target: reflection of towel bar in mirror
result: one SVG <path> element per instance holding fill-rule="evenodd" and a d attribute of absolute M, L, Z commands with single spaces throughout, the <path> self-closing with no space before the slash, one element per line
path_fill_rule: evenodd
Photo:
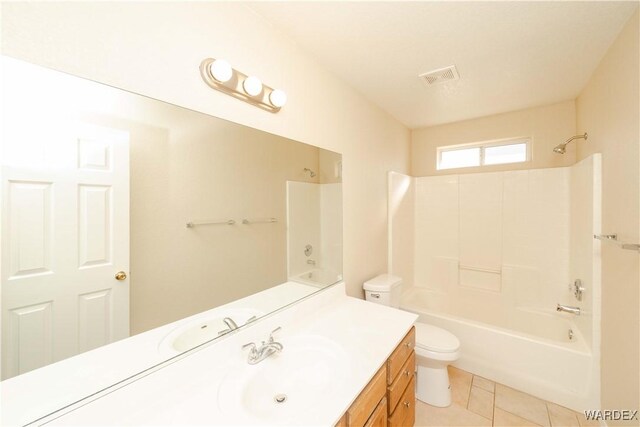
<path fill-rule="evenodd" d="M 272 218 L 251 219 L 243 219 L 242 222 L 244 224 L 263 223 L 273 223 L 277 222 L 277 219 L 272 217 Z"/>
<path fill-rule="evenodd" d="M 186 228 L 193 228 L 197 226 L 206 225 L 235 225 L 236 221 L 232 219 L 228 220 L 218 221 L 191 221 L 186 223 Z M 244 218 L 241 223 L 246 225 L 256 223 L 273 223 L 278 222 L 276 218 L 271 217 L 271 218 L 248 219 Z"/>
<path fill-rule="evenodd" d="M 187 222 L 186 225 L 187 228 L 192 228 L 196 226 L 205 225 L 233 225 L 237 222 L 236 221 L 232 219 L 224 221 L 203 221 L 197 222 L 195 221 Z"/>
<path fill-rule="evenodd" d="M 629 250 L 640 251 L 640 244 L 630 243 L 626 243 L 618 240 L 618 234 L 613 234 L 605 235 L 601 234 L 599 235 L 594 235 L 594 238 L 598 240 L 610 242 L 615 244 L 623 249 Z"/>

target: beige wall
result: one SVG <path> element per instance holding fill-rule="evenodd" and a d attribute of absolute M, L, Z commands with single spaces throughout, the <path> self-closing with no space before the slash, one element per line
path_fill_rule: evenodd
<path fill-rule="evenodd" d="M 594 152 L 601 152 L 603 164 L 603 207 L 602 230 L 606 234 L 617 233 L 620 239 L 635 243 L 640 242 L 639 218 L 640 188 L 639 161 L 640 130 L 639 61 L 639 15 L 637 11 L 607 53 L 576 102 L 578 129 L 589 132 L 589 144 L 579 144 L 578 158 L 582 159 Z M 639 282 L 640 274 L 638 253 L 621 249 L 609 244 L 602 243 L 602 407 L 608 409 L 639 409 L 640 358 L 639 343 L 640 303 Z M 639 425 L 637 420 L 628 425 Z"/>
<path fill-rule="evenodd" d="M 261 18 L 239 3 L 174 2 L 170 3 L 97 2 L 39 3 L 34 2 L 4 3 L 2 7 L 2 53 L 116 86 L 310 144 L 342 153 L 344 186 L 344 244 L 345 276 L 348 294 L 361 296 L 362 281 L 386 270 L 386 174 L 388 170 L 409 171 L 409 131 L 393 118 L 367 101 L 359 94 L 325 70 Z M 205 57 L 223 57 L 242 72 L 258 75 L 266 84 L 284 89 L 290 99 L 279 114 L 271 114 L 209 88 L 200 79 L 198 65 Z"/>
<path fill-rule="evenodd" d="M 559 155 L 552 152 L 553 147 L 576 134 L 574 100 L 561 103 L 458 122 L 413 130 L 411 138 L 411 175 L 422 176 L 511 170 L 568 166 L 576 162 L 576 144 L 570 144 L 565 155 Z M 443 170 L 436 171 L 436 147 L 510 138 L 513 137 L 532 137 L 531 161 L 525 163 Z"/>
<path fill-rule="evenodd" d="M 139 333 L 258 292 L 287 281 L 287 260 L 286 180 L 318 181 L 304 176 L 303 168 L 318 169 L 319 149 L 256 130 L 175 107 L 166 105 L 174 119 L 164 140 L 131 136 L 131 151 L 131 334 Z M 222 220 L 235 219 L 236 226 L 209 226 L 185 228 L 186 221 Z M 241 219 L 277 218 L 277 223 L 243 225 Z"/>

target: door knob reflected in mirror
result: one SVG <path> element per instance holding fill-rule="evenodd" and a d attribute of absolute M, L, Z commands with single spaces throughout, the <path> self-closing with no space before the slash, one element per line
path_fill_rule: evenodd
<path fill-rule="evenodd" d="M 127 278 L 127 274 L 123 271 L 120 271 L 116 273 L 115 278 L 116 280 L 121 281 L 125 280 Z"/>

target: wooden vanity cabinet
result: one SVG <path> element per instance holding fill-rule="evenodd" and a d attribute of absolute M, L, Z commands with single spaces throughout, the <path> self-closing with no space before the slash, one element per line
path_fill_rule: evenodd
<path fill-rule="evenodd" d="M 403 339 L 380 369 L 336 425 L 340 427 L 408 427 L 413 426 L 415 419 L 415 328 L 412 328 Z"/>
<path fill-rule="evenodd" d="M 387 377 L 388 427 L 398 427 L 413 426 L 415 421 L 415 326 L 411 329 L 396 348 L 387 361 Z"/>
<path fill-rule="evenodd" d="M 347 426 L 362 426 L 367 425 L 367 422 L 386 395 L 386 367 L 384 364 L 356 399 L 347 412 Z"/>

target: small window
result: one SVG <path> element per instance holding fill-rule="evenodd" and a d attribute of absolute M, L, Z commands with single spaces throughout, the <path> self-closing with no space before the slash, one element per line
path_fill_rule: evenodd
<path fill-rule="evenodd" d="M 479 146 L 474 148 L 463 148 L 452 150 L 442 151 L 440 157 L 440 162 L 439 164 L 441 169 L 446 169 L 460 167 L 465 167 L 480 166 L 480 150 Z"/>
<path fill-rule="evenodd" d="M 529 152 L 530 138 L 519 138 L 499 141 L 493 141 L 453 146 L 438 147 L 437 152 L 438 156 L 437 165 L 438 170 L 479 166 L 504 164 L 526 162 L 529 158 Z"/>

